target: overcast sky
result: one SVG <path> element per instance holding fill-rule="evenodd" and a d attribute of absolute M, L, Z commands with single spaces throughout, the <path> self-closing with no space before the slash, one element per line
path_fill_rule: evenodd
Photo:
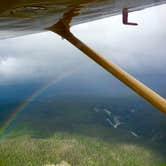
<path fill-rule="evenodd" d="M 144 74 L 166 74 L 165 65 L 166 67 L 166 24 L 165 17 L 166 5 L 151 8 L 138 12 L 130 13 L 129 18 L 130 22 L 136 22 L 140 25 L 136 27 L 130 26 L 126 26 L 121 23 L 121 16 L 116 16 L 92 22 L 79 25 L 72 27 L 72 32 L 81 39 L 106 57 L 119 65 L 131 73 Z M 83 70 L 96 72 L 101 69 L 98 67 L 78 50 L 68 43 L 67 41 L 63 40 L 57 35 L 50 32 L 49 32 L 21 37 L 13 39 L 3 40 L 0 41 L 0 84 L 4 84 L 17 82 L 21 82 L 29 80 L 37 80 L 54 78 L 64 73 L 75 71 L 79 72 Z"/>

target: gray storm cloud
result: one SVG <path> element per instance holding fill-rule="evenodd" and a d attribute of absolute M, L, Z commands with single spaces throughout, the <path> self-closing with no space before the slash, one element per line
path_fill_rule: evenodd
<path fill-rule="evenodd" d="M 111 60 L 132 73 L 147 74 L 165 74 L 166 58 L 165 50 L 166 36 L 166 28 L 165 15 L 166 5 L 150 8 L 139 12 L 131 13 L 129 19 L 132 21 L 140 23 L 138 27 L 131 27 L 122 25 L 121 20 L 121 16 L 116 16 L 76 26 L 72 28 L 72 32 L 78 36 L 84 41 Z M 68 72 L 74 69 L 79 71 L 84 68 L 86 73 L 90 70 L 96 72 L 95 64 L 85 56 L 78 50 L 69 44 L 67 41 L 63 40 L 58 36 L 49 32 L 43 33 L 12 39 L 4 40 L 0 41 L 0 76 L 1 78 L 0 83 L 31 80 L 41 80 L 53 78 L 65 72 Z"/>

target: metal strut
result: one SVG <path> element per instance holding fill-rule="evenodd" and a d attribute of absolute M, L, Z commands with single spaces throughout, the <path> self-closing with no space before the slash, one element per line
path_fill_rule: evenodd
<path fill-rule="evenodd" d="M 84 53 L 90 58 L 92 59 L 101 66 L 130 88 L 145 99 L 154 106 L 164 113 L 166 113 L 166 100 L 155 92 L 149 88 L 132 76 L 115 64 L 114 64 L 110 61 L 109 61 L 101 55 L 96 52 L 84 43 L 77 38 L 70 32 L 68 24 L 65 24 L 61 19 L 58 23 L 48 29 L 58 34 L 62 37 L 69 41 L 72 44 Z"/>
<path fill-rule="evenodd" d="M 136 26 L 139 24 L 136 23 L 128 22 L 128 12 L 129 14 L 128 8 L 123 8 L 122 14 L 122 18 L 123 24 L 128 25 Z"/>

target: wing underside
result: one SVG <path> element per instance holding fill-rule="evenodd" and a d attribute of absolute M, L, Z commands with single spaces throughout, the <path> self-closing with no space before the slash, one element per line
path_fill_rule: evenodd
<path fill-rule="evenodd" d="M 44 31 L 49 27 L 53 25 L 61 19 L 64 14 L 76 6 L 81 6 L 80 14 L 73 18 L 70 25 L 74 25 L 98 19 L 115 15 L 120 14 L 123 8 L 128 8 L 132 11 L 142 10 L 143 9 L 149 7 L 166 3 L 166 0 L 53 0 L 2 0 L 0 8 L 0 39 L 12 38 L 13 37 L 36 33 Z"/>

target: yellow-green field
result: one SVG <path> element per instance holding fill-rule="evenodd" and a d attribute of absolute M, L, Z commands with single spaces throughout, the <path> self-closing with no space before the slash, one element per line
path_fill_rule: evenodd
<path fill-rule="evenodd" d="M 97 138 L 93 137 L 74 135 L 66 133 L 57 133 L 49 138 L 35 138 L 28 136 L 19 136 L 15 138 L 6 138 L 0 141 L 0 166 L 41 166 L 47 164 L 54 164 L 58 163 L 62 161 L 66 161 L 73 166 L 142 166 L 166 166 L 164 164 L 165 162 L 163 156 L 159 155 L 158 153 L 147 147 L 132 143 L 118 143 L 114 141 L 106 142 Z"/>
<path fill-rule="evenodd" d="M 165 141 L 160 140 L 161 136 L 164 138 L 165 130 L 165 120 L 147 110 L 143 112 L 135 110 L 134 112 L 128 109 L 128 101 L 125 107 L 125 104 L 122 111 L 115 106 L 114 109 L 110 109 L 108 104 L 102 103 L 100 107 L 96 107 L 96 103 L 91 101 L 82 104 L 82 100 L 76 104 L 72 101 L 57 101 L 48 102 L 40 102 L 31 108 L 21 113 L 6 132 L 6 134 L 0 140 L 0 166 L 43 166 L 47 164 L 56 164 L 65 161 L 72 166 L 166 166 Z M 117 128 L 110 126 L 106 119 L 109 118 L 113 121 L 114 115 L 120 116 L 121 123 L 123 124 Z M 107 114 L 104 110 L 104 108 L 111 110 L 111 114 Z M 132 135 L 130 131 L 135 131 L 139 136 Z M 156 133 L 150 133 L 151 129 L 155 129 Z M 144 115 L 150 119 L 146 120 Z M 150 138 L 152 134 L 153 139 Z M 93 108 L 99 108 L 97 110 Z"/>

